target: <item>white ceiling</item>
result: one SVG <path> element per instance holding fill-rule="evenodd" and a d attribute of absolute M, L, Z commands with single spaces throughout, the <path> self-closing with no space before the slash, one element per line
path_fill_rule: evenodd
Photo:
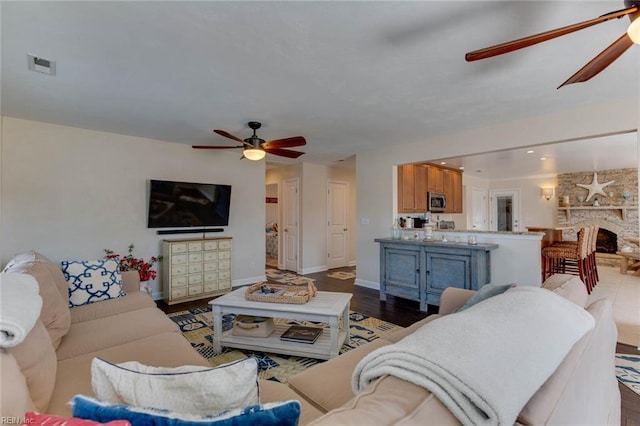
<path fill-rule="evenodd" d="M 605 23 L 507 55 L 470 64 L 463 59 L 467 51 L 592 18 L 624 7 L 623 1 L 536 1 L 310 2 L 247 2 L 241 1 L 119 2 L 13 2 L 4 0 L 1 4 L 2 36 L 2 115 L 188 144 L 234 145 L 232 141 L 211 133 L 214 128 L 223 129 L 243 139 L 251 134 L 245 122 L 256 119 L 264 124 L 258 135 L 267 140 L 302 135 L 309 141 L 298 161 L 333 164 L 367 148 L 423 141 L 436 136 L 628 96 L 629 92 L 638 93 L 640 47 L 635 46 L 593 80 L 556 90 L 557 86 L 624 32 L 628 23 L 626 18 Z M 56 61 L 57 74 L 53 77 L 27 70 L 27 53 Z M 484 164 L 470 163 L 467 169 L 486 169 L 506 165 L 503 154 L 484 157 Z M 595 160 L 579 157 L 586 149 L 572 150 L 571 157 L 584 164 Z M 268 156 L 269 162 L 280 161 L 279 157 Z M 560 151 L 552 151 L 559 164 Z"/>

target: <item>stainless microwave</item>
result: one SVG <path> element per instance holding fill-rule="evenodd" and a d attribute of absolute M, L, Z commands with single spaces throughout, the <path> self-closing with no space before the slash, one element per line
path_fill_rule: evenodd
<path fill-rule="evenodd" d="M 446 196 L 444 193 L 432 192 L 427 192 L 427 210 L 430 212 L 444 212 L 446 208 Z"/>

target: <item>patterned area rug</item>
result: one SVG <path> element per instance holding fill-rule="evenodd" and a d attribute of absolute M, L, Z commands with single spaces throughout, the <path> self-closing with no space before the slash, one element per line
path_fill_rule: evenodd
<path fill-rule="evenodd" d="M 271 380 L 286 383 L 288 378 L 314 365 L 324 361 L 318 359 L 259 352 L 229 348 L 223 348 L 223 352 L 219 354 L 215 353 L 212 346 L 212 315 L 209 307 L 203 307 L 188 311 L 182 311 L 167 315 L 180 327 L 183 334 L 195 349 L 214 366 L 225 364 L 240 359 L 251 357 L 257 358 L 259 368 L 259 378 L 267 380 Z M 350 339 L 341 347 L 340 354 L 345 352 L 401 329 L 402 327 L 352 311 L 350 311 Z M 275 319 L 275 323 L 286 324 L 296 324 L 318 326 L 326 326 L 326 324 L 282 319 Z M 223 320 L 223 330 L 231 329 L 235 315 L 224 315 Z"/>
<path fill-rule="evenodd" d="M 347 280 L 352 279 L 356 277 L 356 271 L 355 266 L 353 269 L 331 272 L 330 272 L 325 275 L 330 278 L 338 279 L 343 280 Z"/>
<path fill-rule="evenodd" d="M 617 353 L 615 357 L 616 357 L 615 367 L 617 379 L 632 390 L 637 394 L 640 395 L 640 356 L 635 355 L 621 354 Z"/>
<path fill-rule="evenodd" d="M 314 282 L 314 279 L 304 277 L 295 273 L 283 271 L 276 269 L 271 269 L 267 268 L 265 272 L 266 276 L 269 281 L 273 281 L 281 283 L 287 283 L 300 285 L 301 284 L 305 284 L 308 282 Z"/>

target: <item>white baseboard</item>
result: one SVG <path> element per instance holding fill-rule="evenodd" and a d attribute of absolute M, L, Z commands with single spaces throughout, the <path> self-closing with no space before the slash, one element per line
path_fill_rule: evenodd
<path fill-rule="evenodd" d="M 374 282 L 356 278 L 354 284 L 360 286 L 373 289 L 375 290 L 379 290 L 380 286 L 378 282 Z"/>
<path fill-rule="evenodd" d="M 300 272 L 298 272 L 299 274 L 304 275 L 312 273 L 323 272 L 328 270 L 326 265 L 322 266 L 321 266 L 310 268 L 306 268 L 304 269 Z"/>
<path fill-rule="evenodd" d="M 232 287 L 237 287 L 250 284 L 254 284 L 261 281 L 267 281 L 266 275 L 263 275 L 259 276 L 247 278 L 246 278 L 238 280 L 233 280 L 232 285 Z"/>
<path fill-rule="evenodd" d="M 353 260 L 348 262 L 348 266 L 351 267 L 356 266 L 356 262 L 357 261 Z"/>

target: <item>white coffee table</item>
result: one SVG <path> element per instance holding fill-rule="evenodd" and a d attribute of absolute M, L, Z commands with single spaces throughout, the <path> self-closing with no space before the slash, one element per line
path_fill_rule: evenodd
<path fill-rule="evenodd" d="M 208 302 L 212 309 L 214 330 L 213 339 L 213 347 L 216 352 L 221 352 L 222 346 L 266 352 L 270 352 L 323 359 L 328 359 L 338 356 L 341 347 L 348 337 L 349 333 L 349 308 L 352 295 L 347 293 L 319 291 L 307 304 L 288 304 L 250 301 L 244 297 L 247 287 L 243 287 Z M 322 322 L 328 323 L 329 327 L 320 336 L 316 342 L 312 344 L 284 341 L 280 340 L 280 335 L 290 326 L 276 324 L 274 332 L 268 337 L 263 338 L 257 337 L 233 336 L 230 330 L 222 332 L 222 315 L 231 313 L 276 318 Z"/>

